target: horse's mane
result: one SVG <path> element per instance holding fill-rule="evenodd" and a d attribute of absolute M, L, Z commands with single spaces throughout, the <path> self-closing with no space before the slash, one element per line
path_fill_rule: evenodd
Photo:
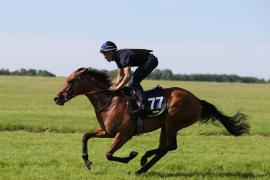
<path fill-rule="evenodd" d="M 104 83 L 109 84 L 111 83 L 111 81 L 108 74 L 104 71 L 97 70 L 92 68 L 80 68 L 75 72 L 85 69 L 87 69 L 87 74 L 92 77 L 93 77 L 99 81 Z"/>

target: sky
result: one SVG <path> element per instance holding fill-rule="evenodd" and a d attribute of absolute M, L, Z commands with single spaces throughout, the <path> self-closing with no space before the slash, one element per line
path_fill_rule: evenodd
<path fill-rule="evenodd" d="M 23 68 L 30 68 L 46 70 L 60 76 L 67 76 L 80 67 L 90 67 L 111 70 L 117 68 L 114 62 L 108 63 L 99 52 L 101 44 L 108 40 L 115 42 L 119 48 L 144 48 L 153 50 L 159 61 L 158 69 L 170 69 L 176 74 L 195 74 L 199 73 L 210 74 L 236 74 L 242 76 L 250 76 L 261 78 L 270 79 L 270 0 L 264 0 L 135 0 L 116 0 L 110 1 L 92 0 L 0 0 L 0 67 L 13 71 Z"/>

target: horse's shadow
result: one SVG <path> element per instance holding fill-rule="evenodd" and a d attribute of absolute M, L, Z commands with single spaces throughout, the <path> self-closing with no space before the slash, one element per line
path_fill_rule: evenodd
<path fill-rule="evenodd" d="M 251 172 L 239 172 L 231 173 L 227 172 L 221 173 L 223 172 L 218 173 L 204 172 L 206 173 L 200 172 L 190 173 L 174 172 L 176 173 L 166 172 L 163 173 L 163 172 L 152 171 L 145 174 L 144 175 L 144 176 L 149 177 L 184 177 L 188 178 L 193 177 L 226 177 L 230 178 L 231 177 L 250 178 L 254 178 L 270 176 L 270 172 L 265 173 L 261 174 L 255 174 Z"/>

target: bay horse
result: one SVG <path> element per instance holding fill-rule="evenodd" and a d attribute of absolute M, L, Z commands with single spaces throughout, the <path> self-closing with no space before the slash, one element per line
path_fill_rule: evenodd
<path fill-rule="evenodd" d="M 127 163 L 139 154 L 133 150 L 127 157 L 116 157 L 112 155 L 118 150 L 129 140 L 135 135 L 139 135 L 136 120 L 132 115 L 132 109 L 126 97 L 122 91 L 116 92 L 107 91 L 112 83 L 107 74 L 97 70 L 92 70 L 85 68 L 80 68 L 71 74 L 65 81 L 62 87 L 54 98 L 56 105 L 64 105 L 64 103 L 79 95 L 85 95 L 90 101 L 95 109 L 96 117 L 101 127 L 93 131 L 87 132 L 83 135 L 82 142 L 82 157 L 87 168 L 91 168 L 92 163 L 88 158 L 88 150 L 87 143 L 90 138 L 115 138 L 106 154 L 106 158 L 111 161 L 115 161 L 123 163 Z M 165 95 L 167 100 L 167 108 L 165 112 L 159 116 L 150 118 L 146 117 L 142 119 L 142 133 L 150 132 L 161 128 L 159 144 L 158 148 L 146 152 L 142 157 L 140 161 L 142 167 L 135 173 L 140 174 L 146 172 L 158 161 L 169 152 L 177 149 L 177 133 L 178 131 L 191 125 L 198 121 L 205 123 L 216 120 L 220 122 L 230 134 L 238 136 L 249 132 L 249 125 L 246 120 L 246 115 L 237 112 L 234 116 L 229 116 L 225 115 L 212 104 L 204 100 L 201 100 L 190 92 L 184 89 L 176 87 L 172 87 L 163 89 Z M 153 158 L 148 160 L 151 156 Z"/>

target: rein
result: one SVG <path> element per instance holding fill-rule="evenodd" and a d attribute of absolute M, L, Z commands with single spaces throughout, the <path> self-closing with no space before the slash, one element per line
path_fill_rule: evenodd
<path fill-rule="evenodd" d="M 84 93 L 86 95 L 91 95 L 101 93 L 106 93 L 111 91 L 107 90 L 95 90 L 97 91 L 92 91 Z"/>
<path fill-rule="evenodd" d="M 106 105 L 104 105 L 97 110 L 96 109 L 96 113 L 98 113 L 104 111 L 110 104 L 113 97 L 112 95 L 105 104 Z M 106 90 L 95 90 L 97 91 L 92 91 L 84 93 L 86 95 L 90 95 L 88 96 L 100 93 L 107 93 L 112 91 Z"/>

